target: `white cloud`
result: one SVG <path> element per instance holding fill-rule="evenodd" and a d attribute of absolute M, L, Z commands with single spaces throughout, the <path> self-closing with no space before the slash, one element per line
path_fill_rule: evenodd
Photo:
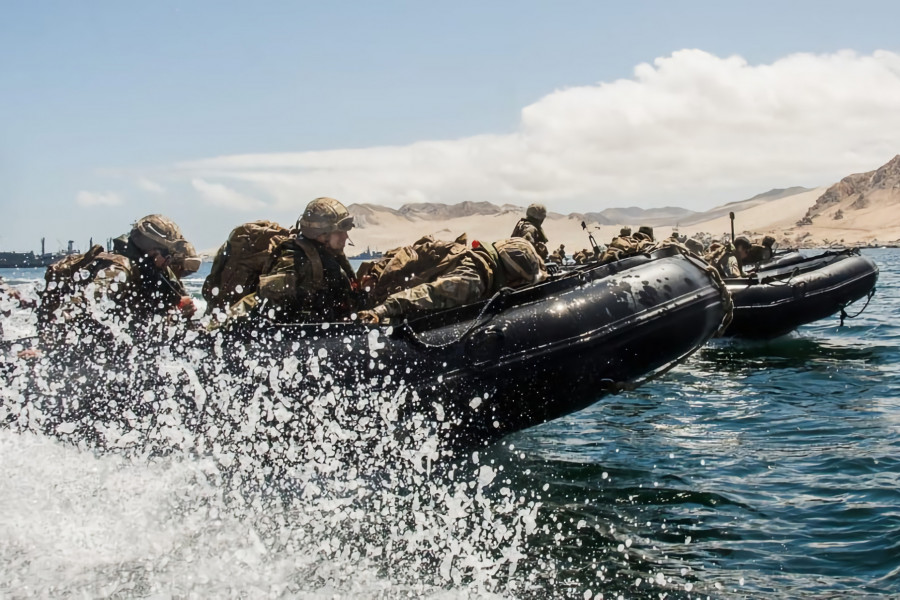
<path fill-rule="evenodd" d="M 412 199 L 452 203 L 468 199 L 524 204 L 542 200 L 555 210 L 590 210 L 627 204 L 650 206 L 674 204 L 697 209 L 744 198 L 773 187 L 826 185 L 847 174 L 877 168 L 900 151 L 900 55 L 883 50 L 865 56 L 848 51 L 827 55 L 795 54 L 765 65 L 751 65 L 738 56 L 720 58 L 699 50 L 684 50 L 636 67 L 632 78 L 557 91 L 522 109 L 520 127 L 509 135 L 486 135 L 454 140 L 418 142 L 407 146 L 313 152 L 224 156 L 177 165 L 177 171 L 194 179 L 194 187 L 222 205 L 251 208 L 262 204 L 213 181 L 239 181 L 274 199 L 277 208 L 297 210 L 317 196 L 328 195 L 350 202 L 375 202 L 395 206 Z"/>
<path fill-rule="evenodd" d="M 157 194 L 162 194 L 166 191 L 164 187 L 158 183 L 146 178 L 142 177 L 138 179 L 137 183 L 140 188 L 146 191 Z"/>
<path fill-rule="evenodd" d="M 237 211 L 248 211 L 265 207 L 265 203 L 254 198 L 246 196 L 220 183 L 211 183 L 199 178 L 196 178 L 191 181 L 192 185 L 201 195 L 206 202 L 214 206 Z"/>
<path fill-rule="evenodd" d="M 108 206 L 117 206 L 123 203 L 122 199 L 116 194 L 112 192 L 101 193 L 103 192 L 79 191 L 76 197 L 77 204 L 83 207 Z"/>

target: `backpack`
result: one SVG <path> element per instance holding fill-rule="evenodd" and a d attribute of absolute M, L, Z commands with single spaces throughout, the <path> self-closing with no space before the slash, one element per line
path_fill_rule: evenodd
<path fill-rule="evenodd" d="M 259 286 L 260 275 L 268 271 L 274 260 L 274 251 L 283 242 L 295 236 L 294 232 L 276 223 L 264 220 L 260 220 L 243 224 L 232 230 L 226 242 L 219 249 L 214 260 L 211 271 L 202 287 L 202 296 L 207 302 L 207 315 L 217 309 L 225 309 L 249 294 L 256 292 Z"/>
<path fill-rule="evenodd" d="M 127 257 L 117 254 L 106 253 L 101 245 L 94 245 L 85 253 L 70 254 L 48 266 L 44 276 L 46 284 L 45 288 L 41 294 L 41 302 L 38 314 L 38 322 L 44 324 L 52 320 L 58 310 L 68 298 L 75 294 L 93 280 L 100 271 L 113 266 L 130 274 L 132 265 Z"/>
<path fill-rule="evenodd" d="M 380 305 L 392 294 L 425 283 L 433 281 L 456 266 L 467 253 L 467 235 L 463 234 L 453 241 L 434 240 L 433 236 L 425 236 L 410 246 L 404 246 L 387 251 L 379 261 L 363 263 L 358 272 L 358 279 L 368 277 L 375 281 L 369 292 L 369 300 Z"/>
<path fill-rule="evenodd" d="M 722 244 L 714 242 L 710 247 L 708 252 L 703 256 L 704 260 L 719 271 L 723 276 L 726 272 L 727 262 L 732 249 L 730 243 Z"/>
<path fill-rule="evenodd" d="M 605 264 L 629 257 L 648 252 L 655 247 L 655 243 L 644 236 L 633 235 L 631 236 L 620 236 L 616 237 L 611 241 L 606 250 L 600 257 L 599 262 Z"/>

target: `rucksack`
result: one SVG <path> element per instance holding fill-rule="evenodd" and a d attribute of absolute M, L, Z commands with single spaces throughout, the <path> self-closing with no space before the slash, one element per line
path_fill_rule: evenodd
<path fill-rule="evenodd" d="M 100 271 L 112 267 L 116 267 L 130 275 L 132 266 L 127 257 L 117 254 L 106 253 L 101 245 L 94 245 L 87 252 L 70 254 L 48 266 L 44 276 L 46 285 L 41 295 L 41 303 L 38 312 L 38 323 L 46 323 L 52 320 L 56 312 L 68 298 L 75 294 L 93 280 Z"/>
<path fill-rule="evenodd" d="M 268 271 L 274 260 L 274 251 L 283 242 L 295 236 L 295 232 L 267 220 L 261 220 L 243 224 L 233 229 L 225 243 L 219 249 L 214 260 L 211 271 L 202 286 L 202 296 L 207 302 L 207 314 L 216 309 L 225 309 L 249 294 L 256 292 L 259 286 L 260 275 Z"/>
<path fill-rule="evenodd" d="M 732 250 L 731 243 L 722 244 L 715 242 L 710 245 L 709 251 L 703 256 L 705 261 L 718 270 L 721 274 L 725 274 L 729 256 Z"/>
<path fill-rule="evenodd" d="M 600 264 L 605 264 L 650 251 L 656 245 L 653 241 L 641 236 L 620 236 L 616 237 L 611 241 L 606 250 L 601 256 L 599 260 Z"/>
<path fill-rule="evenodd" d="M 454 241 L 435 240 L 432 236 L 425 236 L 410 246 L 405 246 L 388 250 L 379 261 L 363 263 L 357 274 L 360 280 L 367 276 L 375 281 L 369 292 L 369 300 L 379 305 L 391 294 L 425 283 L 431 282 L 450 270 L 460 262 L 467 252 L 466 234 L 462 234 Z"/>

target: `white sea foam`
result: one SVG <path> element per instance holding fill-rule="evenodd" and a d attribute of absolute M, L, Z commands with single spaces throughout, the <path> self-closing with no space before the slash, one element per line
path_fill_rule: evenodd
<path fill-rule="evenodd" d="M 359 378 L 335 357 L 302 348 L 287 356 L 246 356 L 243 369 L 232 373 L 213 351 L 177 351 L 176 347 L 130 348 L 131 337 L 118 330 L 116 343 L 123 344 L 107 363 L 81 365 L 66 354 L 49 355 L 37 363 L 3 356 L 0 413 L 0 457 L 6 483 L 0 487 L 0 596 L 27 596 L 334 597 L 494 597 L 531 584 L 526 576 L 514 579 L 540 503 L 532 496 L 506 488 L 501 468 L 464 459 L 449 463 L 435 423 L 428 414 L 410 418 L 410 405 L 420 400 L 403 379 L 369 356 L 381 349 L 380 341 L 363 338 L 354 342 L 372 371 Z M 12 318 L 29 324 L 33 319 L 19 311 Z"/>

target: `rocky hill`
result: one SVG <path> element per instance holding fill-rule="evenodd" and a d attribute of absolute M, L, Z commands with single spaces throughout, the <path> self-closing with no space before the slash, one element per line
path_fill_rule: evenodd
<path fill-rule="evenodd" d="M 850 213 L 867 209 L 874 202 L 884 204 L 900 204 L 900 154 L 878 169 L 865 173 L 849 175 L 826 190 L 809 209 L 803 218 L 797 223 L 798 227 L 811 225 L 819 217 L 839 220 L 848 217 Z"/>

